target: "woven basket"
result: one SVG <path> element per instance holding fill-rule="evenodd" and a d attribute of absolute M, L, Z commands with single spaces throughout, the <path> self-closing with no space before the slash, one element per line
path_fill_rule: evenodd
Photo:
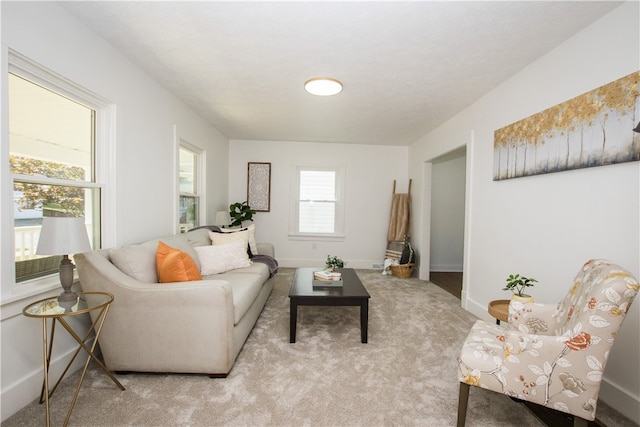
<path fill-rule="evenodd" d="M 393 276 L 401 278 L 407 278 L 411 277 L 415 263 L 409 263 L 407 264 L 395 265 L 391 265 L 390 268 L 392 272 Z"/>

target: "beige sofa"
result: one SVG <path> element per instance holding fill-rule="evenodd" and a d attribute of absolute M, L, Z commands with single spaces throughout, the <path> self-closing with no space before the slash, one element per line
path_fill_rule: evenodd
<path fill-rule="evenodd" d="M 155 267 L 155 252 L 159 241 L 188 253 L 200 267 L 199 259 L 193 247 L 212 245 L 208 229 L 196 229 L 184 234 L 155 240 L 138 245 L 130 245 L 119 248 L 93 251 L 75 256 L 82 291 L 98 291 L 111 293 L 115 297 L 98 341 L 107 367 L 113 371 L 200 373 L 225 377 L 230 371 L 243 345 L 259 316 L 273 288 L 273 275 L 277 269 L 273 245 L 266 243 L 257 243 L 258 254 L 250 266 L 214 275 L 203 276 L 203 280 L 171 283 L 158 283 Z"/>

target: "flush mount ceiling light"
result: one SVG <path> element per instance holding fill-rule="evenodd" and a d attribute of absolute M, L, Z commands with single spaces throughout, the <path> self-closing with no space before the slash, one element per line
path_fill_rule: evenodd
<path fill-rule="evenodd" d="M 321 96 L 328 96 L 335 95 L 341 92 L 343 87 L 341 82 L 332 78 L 322 77 L 310 79 L 304 83 L 305 90 L 311 94 Z"/>

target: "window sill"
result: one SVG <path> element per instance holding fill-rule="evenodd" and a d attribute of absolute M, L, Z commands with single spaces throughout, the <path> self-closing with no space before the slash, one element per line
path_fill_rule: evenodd
<path fill-rule="evenodd" d="M 62 290 L 58 273 L 47 276 L 19 283 L 12 286 L 10 294 L 6 295 L 3 294 L 1 299 L 0 304 L 4 308 L 5 305 L 21 301 L 27 301 L 30 299 L 34 299 L 37 297 L 41 299 L 46 298 L 53 290 L 55 295 L 59 294 Z M 80 289 L 75 289 L 79 286 L 77 273 L 74 271 L 74 283 L 73 290 L 82 290 Z"/>
<path fill-rule="evenodd" d="M 289 234 L 288 239 L 292 241 L 320 241 L 337 242 L 341 242 L 345 240 L 345 235 L 337 235 L 315 234 Z"/>
<path fill-rule="evenodd" d="M 3 295 L 1 303 L 1 314 L 0 319 L 3 321 L 21 314 L 24 307 L 33 302 L 58 295 L 61 288 L 59 283 L 39 283 L 35 284 L 21 284 L 8 296 Z"/>

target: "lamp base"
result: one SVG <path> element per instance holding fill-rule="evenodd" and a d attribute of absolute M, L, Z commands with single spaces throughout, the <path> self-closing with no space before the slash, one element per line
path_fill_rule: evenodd
<path fill-rule="evenodd" d="M 61 261 L 59 269 L 59 274 L 61 286 L 65 291 L 58 296 L 58 301 L 69 302 L 77 300 L 77 294 L 71 290 L 73 283 L 73 270 L 75 266 L 70 260 L 66 254 Z"/>
<path fill-rule="evenodd" d="M 61 302 L 76 302 L 78 298 L 77 294 L 75 292 L 69 291 L 63 291 L 58 297 L 58 301 Z"/>

